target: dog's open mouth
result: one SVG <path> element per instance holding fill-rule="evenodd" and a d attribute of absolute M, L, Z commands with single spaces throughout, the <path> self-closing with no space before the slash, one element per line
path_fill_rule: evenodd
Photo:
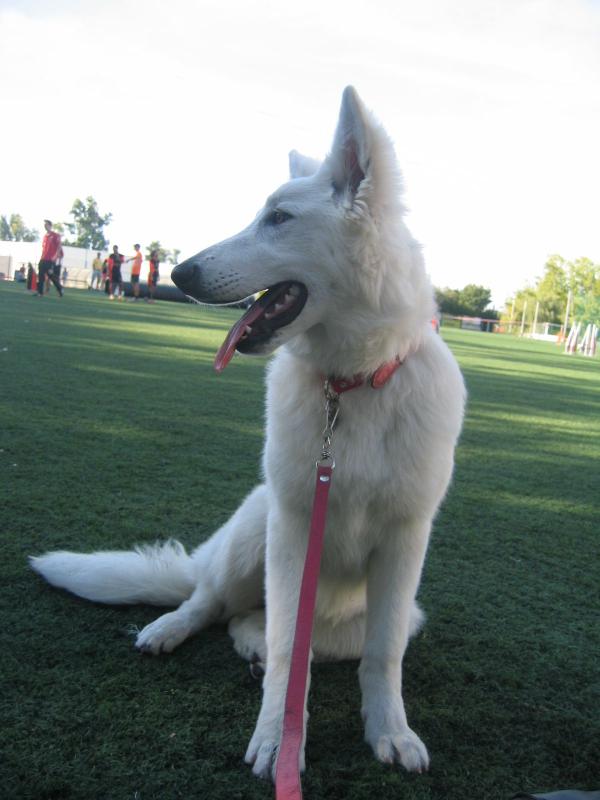
<path fill-rule="evenodd" d="M 236 349 L 242 353 L 250 353 L 266 343 L 276 331 L 290 324 L 298 316 L 305 304 L 308 294 L 306 287 L 302 283 L 292 282 L 282 282 L 268 288 L 251 306 L 242 317 L 229 331 L 215 358 L 214 366 L 218 373 L 228 365 Z"/>

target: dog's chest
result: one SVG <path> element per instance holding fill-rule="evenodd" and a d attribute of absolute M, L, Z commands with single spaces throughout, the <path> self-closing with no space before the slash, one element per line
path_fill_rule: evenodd
<path fill-rule="evenodd" d="M 410 422 L 406 411 L 394 402 L 395 386 L 376 391 L 365 386 L 341 396 L 339 416 L 332 439 L 332 449 L 335 465 L 330 497 L 328 530 L 336 531 L 330 536 L 344 536 L 345 546 L 351 541 L 357 541 L 372 524 L 381 529 L 387 520 L 410 513 L 411 498 L 414 494 L 414 471 L 409 468 L 414 458 L 411 445 Z M 265 452 L 266 476 L 271 488 L 285 505 L 309 517 L 315 480 L 315 463 L 321 454 L 326 416 L 322 382 L 315 376 L 292 369 L 286 362 L 271 371 L 267 402 L 267 440 Z"/>

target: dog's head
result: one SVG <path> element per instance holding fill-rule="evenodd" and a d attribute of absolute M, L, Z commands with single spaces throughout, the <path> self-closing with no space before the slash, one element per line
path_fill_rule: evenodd
<path fill-rule="evenodd" d="M 424 273 L 419 251 L 402 222 L 401 187 L 393 147 L 385 131 L 363 105 L 353 87 L 345 89 L 331 154 L 321 163 L 292 151 L 290 158 L 291 179 L 272 194 L 253 222 L 238 234 L 199 253 L 173 268 L 172 279 L 184 293 L 205 303 L 230 304 L 260 293 L 258 298 L 229 333 L 216 359 L 216 369 L 224 368 L 236 349 L 243 353 L 267 353 L 303 333 L 314 339 L 351 339 L 358 317 L 368 317 L 372 325 L 399 324 L 399 317 L 412 313 L 432 293 Z M 430 299 L 419 315 L 426 319 L 433 313 Z M 362 325 L 362 336 L 369 334 Z"/>

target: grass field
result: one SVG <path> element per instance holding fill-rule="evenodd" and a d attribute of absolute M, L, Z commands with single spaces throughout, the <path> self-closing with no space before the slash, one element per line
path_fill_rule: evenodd
<path fill-rule="evenodd" d="M 50 589 L 27 568 L 26 555 L 50 549 L 122 548 L 172 534 L 191 548 L 223 522 L 257 480 L 262 434 L 264 360 L 237 359 L 221 377 L 211 371 L 212 356 L 237 312 L 205 310 L 182 304 L 109 303 L 104 296 L 71 290 L 65 297 L 32 298 L 19 286 L 0 283 L 0 421 L 1 585 L 0 797 L 34 800 L 164 800 L 198 798 L 221 800 L 272 798 L 272 787 L 255 780 L 241 760 L 260 704 L 260 689 L 231 648 L 225 629 L 213 628 L 188 641 L 170 657 L 142 658 L 133 649 L 129 626 L 143 626 L 157 616 L 157 609 L 101 607 Z M 465 373 L 471 397 L 453 485 L 436 523 L 420 596 L 429 619 L 422 635 L 410 645 L 405 664 L 405 697 L 410 720 L 429 747 L 433 762 L 428 776 L 414 776 L 376 763 L 362 740 L 356 662 L 314 667 L 304 789 L 306 800 L 418 799 L 497 800 L 521 790 L 600 789 L 600 513 L 600 358 L 564 357 L 555 346 L 494 335 L 450 330 L 444 333 Z"/>

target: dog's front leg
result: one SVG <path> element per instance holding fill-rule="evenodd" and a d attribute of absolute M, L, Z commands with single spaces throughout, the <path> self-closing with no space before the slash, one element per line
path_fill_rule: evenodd
<path fill-rule="evenodd" d="M 263 686 L 263 701 L 254 733 L 245 756 L 246 763 L 252 764 L 254 774 L 264 779 L 274 779 L 277 755 L 282 733 L 284 708 L 294 635 L 299 593 L 308 533 L 308 520 L 303 516 L 270 507 L 267 528 L 266 568 L 266 626 L 267 660 Z M 304 746 L 300 758 L 300 769 L 304 770 Z M 305 708 L 304 717 L 306 730 L 307 713 Z"/>
<path fill-rule="evenodd" d="M 370 558 L 367 587 L 367 635 L 359 672 L 362 694 L 362 713 L 365 724 L 365 737 L 379 760 L 388 763 L 400 762 L 407 770 L 421 772 L 428 768 L 429 759 L 426 747 L 408 725 L 402 695 L 402 662 L 409 636 L 411 615 L 427 546 L 430 527 L 430 521 L 412 521 L 402 526 L 401 530 L 387 531 L 380 545 Z"/>

